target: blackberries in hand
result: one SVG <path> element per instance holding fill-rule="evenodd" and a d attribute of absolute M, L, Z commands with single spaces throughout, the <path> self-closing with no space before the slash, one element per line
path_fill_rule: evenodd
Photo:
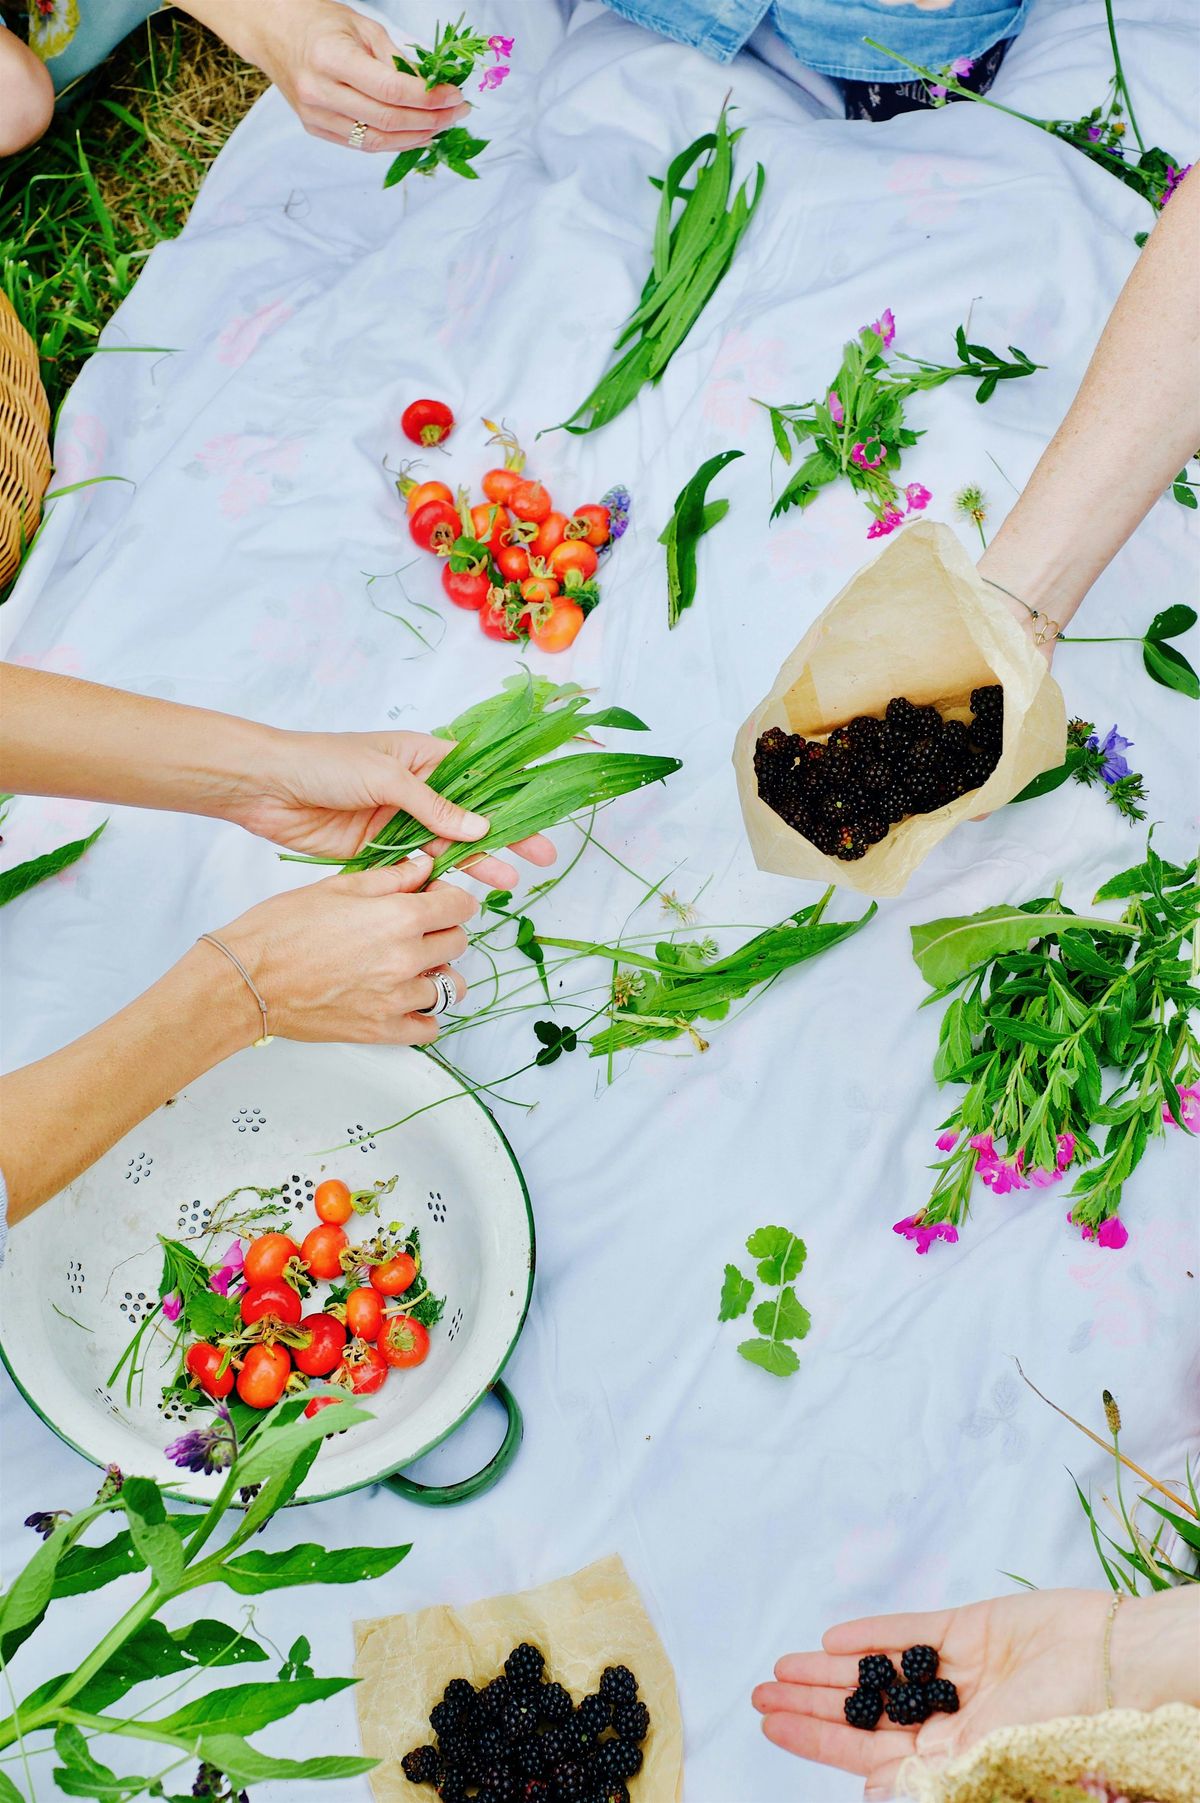
<path fill-rule="evenodd" d="M 903 1684 L 887 1693 L 886 1711 L 889 1721 L 901 1726 L 914 1726 L 924 1722 L 931 1712 L 927 1697 L 927 1685 Z"/>
<path fill-rule="evenodd" d="M 936 1675 L 938 1664 L 938 1653 L 933 1647 L 921 1645 L 908 1648 L 902 1655 L 901 1665 L 904 1676 L 910 1683 L 925 1683 Z"/>
<path fill-rule="evenodd" d="M 953 1682 L 945 1679 L 934 1679 L 924 1687 L 924 1694 L 932 1712 L 956 1713 L 959 1708 L 959 1699 L 956 1687 Z"/>
<path fill-rule="evenodd" d="M 889 1657 L 879 1654 L 873 1654 L 860 1658 L 858 1666 L 859 1686 L 871 1686 L 881 1689 L 890 1689 L 898 1683 L 898 1677 L 894 1665 Z"/>
<path fill-rule="evenodd" d="M 846 1697 L 843 1706 L 846 1721 L 850 1726 L 865 1730 L 874 1730 L 883 1711 L 883 1700 L 880 1690 L 872 1685 L 861 1685 L 852 1694 Z"/>

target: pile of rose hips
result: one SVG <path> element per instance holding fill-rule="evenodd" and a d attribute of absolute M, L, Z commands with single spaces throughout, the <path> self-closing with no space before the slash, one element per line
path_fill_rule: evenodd
<path fill-rule="evenodd" d="M 549 490 L 539 481 L 524 474 L 525 455 L 508 432 L 498 432 L 494 440 L 504 446 L 504 463 L 487 471 L 482 481 L 484 499 L 473 504 L 466 489 L 455 494 L 445 482 L 402 477 L 397 485 L 407 504 L 410 534 L 417 545 L 445 560 L 441 579 L 447 598 L 456 606 L 477 611 L 484 635 L 507 642 L 527 638 L 545 652 L 561 652 L 573 643 L 587 615 L 601 598 L 595 578 L 600 552 L 612 539 L 610 509 L 600 503 L 580 506 L 570 515 L 556 510 Z"/>
<path fill-rule="evenodd" d="M 244 1253 L 240 1311 L 242 1330 L 214 1343 L 202 1340 L 188 1346 L 183 1364 L 196 1387 L 219 1402 L 234 1390 L 249 1407 L 268 1410 L 286 1393 L 305 1389 L 310 1378 L 324 1379 L 362 1396 L 381 1389 L 392 1368 L 406 1369 L 423 1363 L 431 1344 L 427 1326 L 409 1312 L 430 1293 L 423 1284 L 413 1289 L 422 1266 L 410 1242 L 381 1233 L 373 1240 L 352 1247 L 344 1227 L 352 1214 L 377 1204 L 379 1190 L 354 1192 L 342 1181 L 330 1178 L 316 1187 L 314 1201 L 319 1223 L 299 1243 L 283 1232 L 267 1232 L 251 1240 Z M 328 1299 L 323 1311 L 304 1313 L 305 1299 L 316 1281 L 341 1281 L 342 1293 Z M 336 1398 L 318 1395 L 309 1402 L 304 1413 L 312 1417 Z M 344 1284 L 357 1276 L 360 1283 L 347 1289 Z"/>

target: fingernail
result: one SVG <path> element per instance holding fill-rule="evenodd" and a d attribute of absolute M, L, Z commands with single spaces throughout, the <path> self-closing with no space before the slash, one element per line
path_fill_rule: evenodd
<path fill-rule="evenodd" d="M 419 848 L 408 854 L 408 861 L 419 867 L 426 865 L 432 866 L 433 858 L 426 850 Z"/>
<path fill-rule="evenodd" d="M 469 812 L 462 816 L 462 829 L 466 834 L 474 836 L 482 836 L 488 830 L 488 822 L 486 818 Z"/>

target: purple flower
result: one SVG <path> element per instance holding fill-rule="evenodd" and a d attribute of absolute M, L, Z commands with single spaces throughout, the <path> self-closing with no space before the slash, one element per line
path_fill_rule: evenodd
<path fill-rule="evenodd" d="M 864 442 L 858 442 L 852 447 L 851 460 L 862 470 L 872 470 L 880 466 L 886 460 L 887 446 L 877 437 L 873 437 Z"/>
<path fill-rule="evenodd" d="M 507 64 L 496 64 L 486 69 L 481 77 L 478 85 L 480 92 L 498 88 L 511 72 Z"/>
<path fill-rule="evenodd" d="M 961 56 L 952 61 L 949 72 L 955 79 L 962 81 L 969 77 L 974 67 L 974 61 L 971 57 Z"/>
<path fill-rule="evenodd" d="M 1092 125 L 1087 128 L 1087 137 L 1093 142 L 1099 141 L 1103 134 L 1103 128 L 1098 125 Z"/>
<path fill-rule="evenodd" d="M 1194 166 L 1190 164 L 1177 168 L 1172 164 L 1168 164 L 1164 191 L 1160 205 L 1165 206 L 1187 174 Z"/>
<path fill-rule="evenodd" d="M 915 482 L 907 485 L 905 492 L 909 511 L 920 511 L 924 509 L 932 498 L 931 492 L 919 483 Z"/>
<path fill-rule="evenodd" d="M 1104 754 L 1100 774 L 1105 784 L 1111 786 L 1130 774 L 1130 766 L 1122 755 L 1123 751 L 1131 746 L 1133 742 L 1121 736 L 1114 724 L 1102 742 L 1094 732 L 1086 742 L 1088 748 Z"/>
<path fill-rule="evenodd" d="M 953 1150 L 960 1136 L 958 1130 L 948 1130 L 940 1134 L 935 1142 L 938 1150 L 948 1152 Z"/>
<path fill-rule="evenodd" d="M 507 37 L 498 34 L 492 36 L 487 40 L 488 48 L 492 50 L 497 59 L 504 60 L 511 58 L 515 40 L 511 37 Z"/>
<path fill-rule="evenodd" d="M 223 1256 L 221 1264 L 210 1276 L 210 1288 L 223 1296 L 227 1296 L 233 1284 L 241 1279 L 243 1274 L 243 1253 L 240 1239 L 234 1239 Z"/>
<path fill-rule="evenodd" d="M 974 1136 L 969 1143 L 977 1154 L 975 1173 L 983 1183 L 999 1196 L 1014 1190 L 1029 1188 L 1029 1182 L 1023 1174 L 1024 1153 L 1019 1151 L 1014 1160 L 1008 1161 L 999 1156 L 995 1150 L 993 1137 L 990 1133 Z"/>
<path fill-rule="evenodd" d="M 1094 1229 L 1086 1223 L 1074 1223 L 1072 1215 L 1069 1211 L 1067 1217 L 1068 1223 L 1079 1225 L 1082 1238 L 1089 1241 L 1095 1241 L 1101 1248 L 1119 1250 L 1127 1244 L 1129 1238 L 1127 1229 L 1117 1216 L 1109 1217 L 1102 1222 L 1098 1230 Z"/>
<path fill-rule="evenodd" d="M 166 1457 L 181 1467 L 206 1476 L 231 1465 L 236 1452 L 236 1440 L 228 1410 L 218 1403 L 217 1408 L 218 1420 L 206 1427 L 189 1431 L 165 1447 Z"/>
<path fill-rule="evenodd" d="M 884 348 L 890 347 L 896 335 L 896 325 L 893 310 L 889 307 L 884 309 L 879 319 L 873 322 L 867 327 L 861 330 L 869 330 L 877 334 L 882 340 Z"/>
<path fill-rule="evenodd" d="M 949 90 L 944 86 L 939 84 L 931 84 L 929 88 L 930 95 L 935 101 L 940 102 L 945 101 Z"/>
<path fill-rule="evenodd" d="M 958 1239 L 957 1228 L 946 1221 L 927 1226 L 914 1215 L 894 1224 L 892 1231 L 914 1241 L 918 1255 L 925 1255 L 934 1241 L 941 1239 L 949 1243 L 956 1243 Z"/>
<path fill-rule="evenodd" d="M 608 508 L 610 516 L 610 540 L 601 548 L 600 555 L 601 559 L 609 553 L 612 547 L 624 534 L 629 526 L 632 508 L 632 498 L 629 490 L 623 486 L 618 485 L 609 489 L 601 499 L 600 504 Z"/>
<path fill-rule="evenodd" d="M 164 1318 L 174 1324 L 179 1318 L 182 1311 L 182 1298 L 178 1290 L 170 1293 L 162 1299 L 161 1308 Z"/>
<path fill-rule="evenodd" d="M 73 1512 L 64 1509 L 45 1511 L 36 1511 L 24 1519 L 24 1525 L 34 1531 L 46 1541 L 50 1538 L 61 1520 L 68 1520 Z"/>
<path fill-rule="evenodd" d="M 840 399 L 835 390 L 830 390 L 827 396 L 827 407 L 834 424 L 840 425 L 844 423 L 844 409 Z"/>
<path fill-rule="evenodd" d="M 1178 1089 L 1179 1110 L 1183 1125 L 1194 1133 L 1200 1133 L 1200 1085 L 1182 1086 Z M 1168 1105 L 1163 1104 L 1162 1117 L 1165 1124 L 1176 1125 Z"/>

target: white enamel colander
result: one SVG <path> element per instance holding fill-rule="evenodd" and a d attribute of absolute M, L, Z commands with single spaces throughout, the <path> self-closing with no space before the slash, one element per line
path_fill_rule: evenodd
<path fill-rule="evenodd" d="M 144 1380 L 127 1399 L 125 1377 L 108 1381 L 134 1330 L 157 1303 L 162 1257 L 157 1234 L 189 1242 L 208 1261 L 224 1250 L 231 1233 L 217 1236 L 210 1251 L 201 1239 L 212 1204 L 241 1184 L 282 1188 L 299 1238 L 316 1223 L 312 1193 L 323 1177 L 339 1177 L 358 1190 L 399 1175 L 395 1188 L 380 1205 L 380 1219 L 419 1228 L 426 1278 L 447 1303 L 422 1366 L 392 1372 L 382 1391 L 363 1400 L 375 1418 L 327 1441 L 297 1495 L 308 1502 L 385 1480 L 414 1500 L 436 1503 L 460 1501 L 495 1483 L 520 1445 L 521 1414 L 499 1377 L 525 1320 L 533 1282 L 534 1232 L 528 1194 L 516 1159 L 491 1115 L 433 1056 L 402 1048 L 306 1045 L 280 1040 L 245 1050 L 191 1085 L 121 1141 L 76 1182 L 13 1229 L 0 1279 L 0 1353 L 23 1396 L 60 1437 L 91 1461 L 159 1479 L 178 1495 L 206 1501 L 221 1479 L 185 1473 L 163 1456 L 166 1443 L 208 1417 L 160 1397 L 175 1368 L 160 1318 L 149 1331 Z M 481 1473 L 447 1488 L 418 1485 L 398 1473 L 453 1431 L 491 1390 L 509 1412 L 505 1443 Z M 347 1227 L 352 1239 L 371 1237 L 377 1218 L 370 1214 Z M 275 1217 L 262 1228 L 292 1230 L 289 1221 Z M 391 1133 L 374 1132 L 405 1116 L 413 1117 Z"/>

